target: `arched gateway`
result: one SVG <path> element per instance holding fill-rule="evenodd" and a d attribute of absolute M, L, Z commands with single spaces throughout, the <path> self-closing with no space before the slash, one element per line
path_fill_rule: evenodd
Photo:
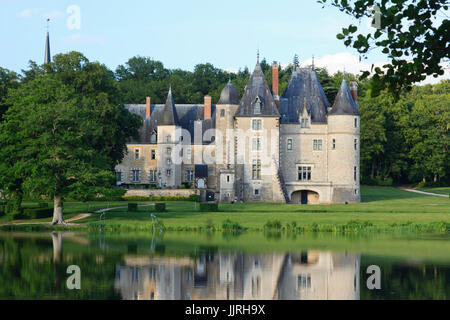
<path fill-rule="evenodd" d="M 318 193 L 310 190 L 300 190 L 292 193 L 291 198 L 291 202 L 297 204 L 305 204 L 303 205 L 310 204 L 319 204 L 320 202 L 320 198 Z"/>

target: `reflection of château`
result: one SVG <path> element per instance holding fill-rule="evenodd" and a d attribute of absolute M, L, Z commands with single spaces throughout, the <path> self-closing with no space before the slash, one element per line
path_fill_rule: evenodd
<path fill-rule="evenodd" d="M 190 300 L 270 300 L 274 299 L 285 300 L 329 299 L 336 300 L 354 300 L 359 299 L 359 279 L 360 259 L 359 255 L 309 251 L 308 253 L 294 254 L 267 254 L 255 255 L 233 254 L 204 255 L 195 260 L 190 258 L 125 258 L 125 266 L 117 266 L 115 286 L 125 300 Z"/>

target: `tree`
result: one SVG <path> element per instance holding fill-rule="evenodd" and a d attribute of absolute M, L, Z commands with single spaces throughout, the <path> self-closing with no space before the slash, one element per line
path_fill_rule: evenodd
<path fill-rule="evenodd" d="M 0 67 L 0 122 L 2 119 L 2 115 L 5 113 L 9 106 L 6 103 L 6 99 L 8 94 L 8 90 L 12 88 L 17 88 L 20 84 L 19 80 L 19 76 L 14 72 Z"/>
<path fill-rule="evenodd" d="M 102 192 L 114 182 L 113 168 L 123 159 L 126 148 L 126 143 L 130 137 L 138 138 L 138 130 L 142 123 L 141 119 L 116 103 L 117 97 L 113 74 L 102 65 L 90 62 L 81 54 L 73 52 L 55 57 L 55 62 L 46 67 L 47 73 L 23 84 L 20 88 L 10 91 L 10 96 L 7 101 L 12 106 L 5 115 L 5 120 L 0 126 L 0 181 L 8 193 L 14 192 L 17 188 L 37 197 L 44 195 L 54 199 L 54 213 L 53 224 L 64 224 L 63 211 L 63 197 L 85 200 Z"/>
<path fill-rule="evenodd" d="M 377 94 L 386 87 L 399 95 L 402 88 L 411 89 L 412 84 L 423 80 L 428 76 L 437 77 L 444 74 L 443 62 L 449 61 L 450 55 L 450 23 L 444 11 L 448 10 L 448 0 L 426 1 L 428 0 L 412 1 L 405 0 L 395 1 L 357 0 L 350 1 L 346 0 L 318 0 L 319 3 L 325 4 L 329 3 L 349 15 L 361 21 L 364 17 L 374 19 L 376 28 L 374 32 L 364 33 L 358 31 L 358 27 L 353 24 L 343 30 L 336 38 L 343 40 L 346 46 L 353 46 L 363 58 L 367 58 L 369 51 L 378 46 L 391 61 L 384 66 L 385 72 L 380 68 L 374 68 L 374 79 L 380 82 L 379 90 L 373 90 L 372 94 Z M 370 72 L 363 72 L 363 77 L 368 77 Z"/>

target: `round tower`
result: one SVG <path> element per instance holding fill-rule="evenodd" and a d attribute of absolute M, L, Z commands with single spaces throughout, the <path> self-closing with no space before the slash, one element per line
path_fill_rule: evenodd
<path fill-rule="evenodd" d="M 328 115 L 328 179 L 332 184 L 332 201 L 336 203 L 356 202 L 360 202 L 361 198 L 360 193 L 360 116 L 357 101 L 357 83 L 351 82 L 352 93 L 350 90 L 344 78 L 334 103 Z"/>

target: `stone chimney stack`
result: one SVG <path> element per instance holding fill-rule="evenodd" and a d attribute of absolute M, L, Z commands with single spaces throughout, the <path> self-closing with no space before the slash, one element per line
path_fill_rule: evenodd
<path fill-rule="evenodd" d="M 272 90 L 274 98 L 278 108 L 279 108 L 280 101 L 279 96 L 279 65 L 277 62 L 273 62 L 272 69 Z"/>
<path fill-rule="evenodd" d="M 148 97 L 146 99 L 146 118 L 149 118 L 151 115 L 151 99 L 152 98 Z"/>
<path fill-rule="evenodd" d="M 353 81 L 351 82 L 350 83 L 350 91 L 353 98 L 355 102 L 358 102 L 358 86 L 357 82 Z"/>
<path fill-rule="evenodd" d="M 205 96 L 204 101 L 204 119 L 208 119 L 212 118 L 212 100 L 211 96 Z"/>

